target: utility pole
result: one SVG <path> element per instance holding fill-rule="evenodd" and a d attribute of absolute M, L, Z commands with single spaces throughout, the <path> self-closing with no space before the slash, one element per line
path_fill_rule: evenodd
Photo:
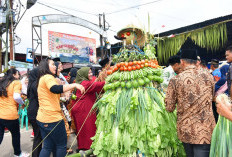
<path fill-rule="evenodd" d="M 6 24 L 6 47 L 5 58 L 4 62 L 5 62 L 4 68 L 7 69 L 8 67 L 8 47 L 9 43 L 8 39 L 9 35 L 8 37 L 9 28 L 10 26 L 10 60 L 14 60 L 14 54 L 13 49 L 14 51 L 13 35 L 13 14 L 12 16 L 13 1 L 11 0 L 6 0 L 5 2 L 7 6 Z"/>
<path fill-rule="evenodd" d="M 104 36 L 100 35 L 100 47 L 101 55 L 101 59 L 103 59 L 103 37 Z M 102 28 L 101 18 L 102 14 L 99 14 L 99 27 Z"/>
<path fill-rule="evenodd" d="M 9 27 L 9 4 L 8 0 L 5 0 L 6 5 L 7 7 L 6 22 L 6 48 L 5 55 L 4 64 L 5 62 L 4 67 L 6 69 L 8 69 L 8 35 L 9 29 L 8 31 Z"/>
<path fill-rule="evenodd" d="M 103 13 L 103 30 L 106 31 L 105 24 L 105 13 Z M 103 56 L 105 59 L 105 55 L 107 50 L 105 50 L 105 46 L 106 46 L 104 42 L 104 45 Z"/>
<path fill-rule="evenodd" d="M 10 19 L 10 29 L 9 33 L 10 37 L 10 60 L 15 60 L 14 47 L 14 39 L 13 24 L 13 16 L 12 12 L 13 8 L 13 4 L 12 0 L 8 0 L 11 1 L 9 3 L 10 7 L 9 5 L 10 13 L 9 17 L 10 15 L 9 21 Z"/>

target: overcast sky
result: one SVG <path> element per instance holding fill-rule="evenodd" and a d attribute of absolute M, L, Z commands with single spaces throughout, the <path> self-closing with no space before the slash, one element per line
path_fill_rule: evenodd
<path fill-rule="evenodd" d="M 55 8 L 76 16 L 87 20 L 97 24 L 99 23 L 99 19 L 98 14 L 102 14 L 104 12 L 106 15 L 106 20 L 109 24 L 111 26 L 107 33 L 108 38 L 111 43 L 117 43 L 113 36 L 117 34 L 115 33 L 129 24 L 133 24 L 136 26 L 147 29 L 148 25 L 148 13 L 150 14 L 151 28 L 151 32 L 156 34 L 162 32 L 193 24 L 199 22 L 218 17 L 232 14 L 232 0 L 166 0 L 48 0 L 39 0 L 31 9 L 29 9 L 26 13 L 18 25 L 15 33 L 21 38 L 21 43 L 15 47 L 16 53 L 26 53 L 26 49 L 31 47 L 31 19 L 33 16 L 50 14 L 64 14 L 60 12 L 40 4 L 42 3 Z M 43 50 L 46 55 L 48 39 L 47 31 L 53 31 L 87 37 L 95 38 L 97 42 L 97 46 L 99 46 L 99 35 L 91 30 L 80 26 L 69 24 L 50 24 L 42 26 L 43 34 Z M 26 0 L 21 0 L 22 4 L 26 5 Z M 21 15 L 24 10 L 23 6 L 21 9 Z M 15 0 L 15 4 L 17 4 L 19 0 Z M 165 28 L 161 26 L 165 24 Z M 150 4 L 144 5 L 146 3 Z"/>

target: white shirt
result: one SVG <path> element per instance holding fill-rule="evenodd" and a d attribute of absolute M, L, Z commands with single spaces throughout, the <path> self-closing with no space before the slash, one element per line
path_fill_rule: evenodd
<path fill-rule="evenodd" d="M 170 79 L 176 75 L 171 65 L 170 65 L 164 69 L 163 72 L 162 76 L 164 80 L 162 84 L 161 84 L 163 88 L 167 88 L 169 83 Z"/>

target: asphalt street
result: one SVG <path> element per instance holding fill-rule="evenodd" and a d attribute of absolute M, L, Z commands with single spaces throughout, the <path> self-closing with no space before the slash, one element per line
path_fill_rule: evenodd
<path fill-rule="evenodd" d="M 30 137 L 32 132 L 32 129 L 29 125 L 29 129 L 27 130 L 24 128 L 20 130 L 21 134 L 21 147 L 22 151 L 29 153 L 31 153 L 32 152 L 33 138 Z M 12 157 L 14 156 L 13 151 L 12 141 L 11 134 L 10 132 L 6 133 L 5 132 L 4 137 L 2 143 L 0 146 L 0 157 Z M 73 142 L 72 148 L 74 151 L 75 152 L 77 145 L 77 143 L 75 139 L 75 134 L 71 134 L 69 139 L 68 141 L 68 145 L 66 146 L 70 147 Z"/>

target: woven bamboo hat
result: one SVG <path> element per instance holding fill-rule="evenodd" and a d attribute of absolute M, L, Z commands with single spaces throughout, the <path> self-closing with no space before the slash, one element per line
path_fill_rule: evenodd
<path fill-rule="evenodd" d="M 120 37 L 125 37 L 126 43 L 127 45 L 131 44 L 132 39 L 133 40 L 133 44 L 140 46 L 144 46 L 145 42 L 145 35 L 143 30 L 139 28 L 134 26 L 135 25 L 128 25 L 128 26 L 120 30 L 117 34 L 117 35 L 120 39 Z"/>

